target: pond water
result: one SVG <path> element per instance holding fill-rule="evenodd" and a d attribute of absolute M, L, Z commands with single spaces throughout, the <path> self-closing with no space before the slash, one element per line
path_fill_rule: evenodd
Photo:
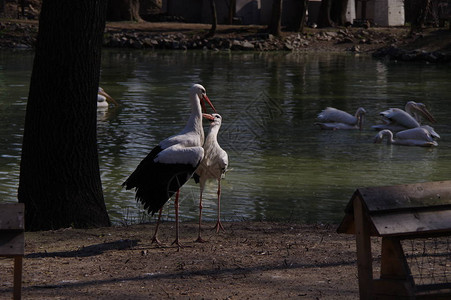
<path fill-rule="evenodd" d="M 187 92 L 192 83 L 201 83 L 224 120 L 218 141 L 229 154 L 230 170 L 222 184 L 222 215 L 224 220 L 244 220 L 273 219 L 290 221 L 336 223 L 343 217 L 343 209 L 357 187 L 402 184 L 450 179 L 451 153 L 451 124 L 449 120 L 451 87 L 449 66 L 376 60 L 366 55 L 320 53 L 316 54 L 272 53 L 175 52 L 105 50 L 102 57 L 101 86 L 123 105 L 98 113 L 98 141 L 101 175 L 107 208 L 113 222 L 138 222 L 147 218 L 134 199 L 134 192 L 121 189 L 122 183 L 146 155 L 158 142 L 182 129 L 189 114 Z M 33 57 L 33 53 L 4 51 L 0 55 L 0 202 L 16 202 L 24 117 Z M 410 100 L 425 103 L 439 122 L 433 126 L 441 136 L 438 147 L 430 148 L 395 146 L 372 143 L 376 132 L 370 126 L 379 122 L 379 112 L 390 107 L 402 107 Z M 313 125 L 317 114 L 328 105 L 353 113 L 359 107 L 364 107 L 367 113 L 363 131 L 323 131 Z M 181 190 L 181 208 L 182 220 L 196 220 L 198 212 L 198 186 L 191 182 Z M 204 220 L 213 220 L 216 215 L 216 184 L 212 181 L 207 187 L 204 197 Z M 164 210 L 165 218 L 172 219 L 173 209 L 171 204 Z"/>

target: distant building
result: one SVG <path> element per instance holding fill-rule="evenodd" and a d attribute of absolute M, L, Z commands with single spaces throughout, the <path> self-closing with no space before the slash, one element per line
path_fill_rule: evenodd
<path fill-rule="evenodd" d="M 365 19 L 373 21 L 376 25 L 383 26 L 400 26 L 405 24 L 404 0 L 349 0 L 346 15 L 346 20 L 351 23 L 356 19 Z M 183 17 L 187 22 L 198 23 L 211 23 L 211 19 L 210 0 L 195 0 L 171 1 L 163 0 L 163 11 L 171 15 Z M 273 0 L 236 0 L 236 21 L 242 24 L 253 24 L 268 25 L 270 20 Z M 283 0 L 282 24 L 287 25 L 296 13 L 297 0 Z M 216 1 L 217 16 L 219 25 L 227 22 L 228 12 L 228 1 Z M 319 11 L 321 0 L 310 0 L 308 7 L 308 23 L 316 23 Z M 167 6 L 170 2 L 170 7 Z"/>
<path fill-rule="evenodd" d="M 404 0 L 356 0 L 356 13 L 357 19 L 362 19 L 371 20 L 375 25 L 380 26 L 403 26 L 405 22 Z"/>

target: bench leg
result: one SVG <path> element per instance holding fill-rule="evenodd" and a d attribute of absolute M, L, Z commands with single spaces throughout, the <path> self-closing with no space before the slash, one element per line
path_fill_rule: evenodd
<path fill-rule="evenodd" d="M 22 277 L 22 263 L 23 257 L 21 256 L 15 256 L 14 259 L 14 284 L 13 299 L 16 300 L 21 299 L 21 295 Z"/>

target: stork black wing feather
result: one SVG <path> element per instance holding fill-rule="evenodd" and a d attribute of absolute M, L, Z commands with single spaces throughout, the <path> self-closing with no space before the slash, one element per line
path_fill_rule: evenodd
<path fill-rule="evenodd" d="M 192 176 L 196 184 L 200 182 L 200 176 L 196 173 L 194 173 L 193 176 Z"/>
<path fill-rule="evenodd" d="M 137 188 L 140 184 L 140 183 L 145 177 L 146 173 L 147 173 L 152 170 L 152 165 L 155 164 L 154 160 L 157 155 L 163 150 L 160 146 L 155 146 L 152 150 L 140 163 L 135 170 L 122 185 L 124 187 L 128 190 L 129 190 L 133 188 Z"/>
<path fill-rule="evenodd" d="M 136 169 L 122 185 L 127 189 L 135 188 L 136 192 L 135 199 L 143 204 L 145 209 L 152 214 L 160 210 L 163 206 L 173 195 L 178 189 L 190 179 L 197 167 L 194 167 L 190 164 L 177 164 L 159 163 L 154 161 L 155 157 L 163 150 L 160 146 L 157 146 L 143 159 Z"/>

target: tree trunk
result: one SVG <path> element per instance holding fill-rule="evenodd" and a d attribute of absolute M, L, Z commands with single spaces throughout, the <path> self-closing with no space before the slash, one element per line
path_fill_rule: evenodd
<path fill-rule="evenodd" d="M 213 37 L 215 34 L 217 26 L 217 16 L 215 0 L 210 0 L 210 6 L 212 17 L 212 25 L 207 35 L 207 37 Z"/>
<path fill-rule="evenodd" d="M 308 4 L 309 0 L 298 0 L 298 13 L 299 11 L 298 17 L 295 21 L 293 30 L 302 33 L 304 29 L 306 17 L 306 13 L 308 8 Z"/>
<path fill-rule="evenodd" d="M 171 15 L 173 12 L 173 0 L 166 0 L 166 10 L 169 15 Z"/>
<path fill-rule="evenodd" d="M 0 0 L 0 17 L 4 17 L 5 9 L 5 0 Z"/>
<path fill-rule="evenodd" d="M 233 24 L 233 18 L 235 17 L 236 7 L 236 0 L 230 0 L 229 3 L 228 18 L 228 24 L 231 25 Z"/>
<path fill-rule="evenodd" d="M 341 26 L 345 25 L 346 21 L 346 14 L 347 10 L 348 0 L 333 0 L 332 3 L 331 13 L 331 17 L 332 21 Z"/>
<path fill-rule="evenodd" d="M 332 0 L 322 0 L 321 2 L 320 9 L 318 17 L 318 27 L 322 28 L 323 27 L 329 27 L 333 26 L 333 24 L 331 20 L 331 12 Z"/>
<path fill-rule="evenodd" d="M 282 0 L 273 0 L 272 12 L 271 19 L 268 29 L 269 33 L 274 35 L 276 36 L 280 36 L 281 34 L 281 24 L 282 4 Z"/>
<path fill-rule="evenodd" d="M 112 21 L 135 21 L 139 22 L 142 21 L 139 13 L 140 9 L 140 0 L 108 0 L 107 20 Z"/>
<path fill-rule="evenodd" d="M 422 1 L 414 1 L 414 15 L 415 15 L 414 19 L 411 24 L 411 32 L 420 31 L 421 31 L 424 26 L 427 14 L 430 8 L 431 4 L 431 0 L 426 0 Z"/>
<path fill-rule="evenodd" d="M 346 25 L 347 21 L 346 19 L 347 13 L 348 4 L 349 0 L 341 0 L 341 5 L 340 20 L 339 25 Z"/>
<path fill-rule="evenodd" d="M 20 16 L 21 18 L 25 18 L 25 0 L 19 0 L 20 12 Z"/>
<path fill-rule="evenodd" d="M 18 195 L 19 202 L 26 204 L 25 222 L 27 230 L 44 230 L 68 227 L 110 226 L 110 222 L 104 202 L 100 177 L 96 135 L 97 93 L 99 81 L 101 46 L 105 22 L 106 0 L 49 1 L 43 0 L 38 35 L 27 106 L 24 131 Z"/>

